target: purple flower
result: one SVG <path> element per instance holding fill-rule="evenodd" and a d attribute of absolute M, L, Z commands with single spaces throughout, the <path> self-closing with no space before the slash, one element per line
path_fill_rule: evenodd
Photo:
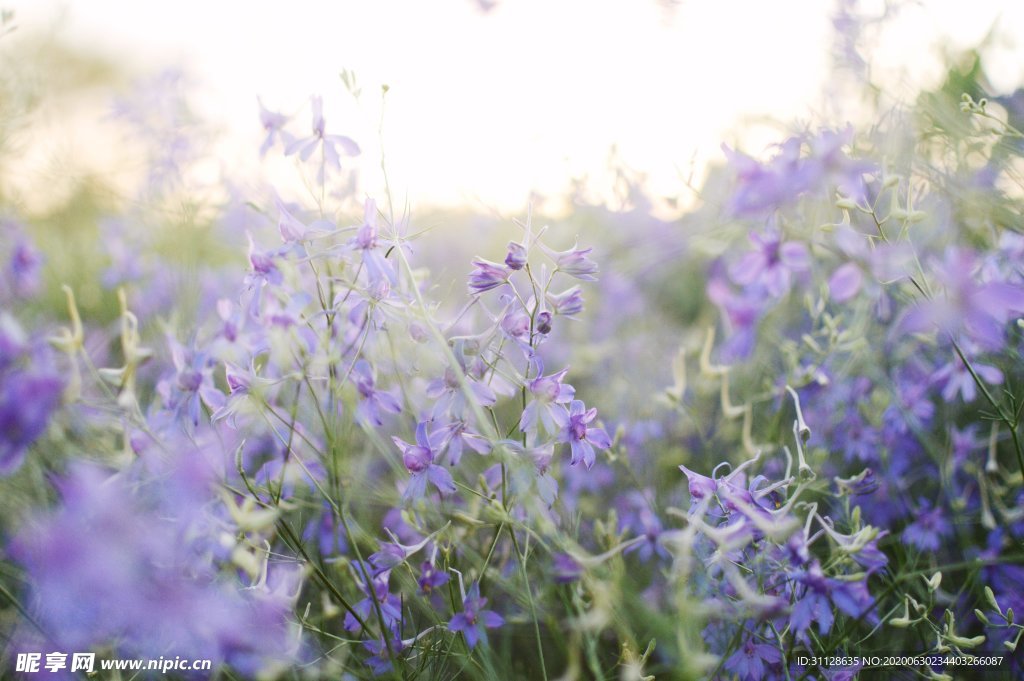
<path fill-rule="evenodd" d="M 508 251 L 504 262 L 511 270 L 520 270 L 524 268 L 527 263 L 527 252 L 526 248 L 523 244 L 516 242 L 510 242 L 508 245 Z"/>
<path fill-rule="evenodd" d="M 483 436 L 471 430 L 465 421 L 457 420 L 438 430 L 444 435 L 447 446 L 448 463 L 452 466 L 457 466 L 461 459 L 464 449 L 468 447 L 479 454 L 486 455 L 492 451 L 492 444 Z"/>
<path fill-rule="evenodd" d="M 914 521 L 905 527 L 902 534 L 902 539 L 905 544 L 915 547 L 923 552 L 936 552 L 943 544 L 943 540 L 952 534 L 953 529 L 946 517 L 942 507 L 931 508 L 929 502 L 921 501 L 922 508 L 914 516 Z"/>
<path fill-rule="evenodd" d="M 463 601 L 463 611 L 453 616 L 448 625 L 449 629 L 454 632 L 462 632 L 468 646 L 472 650 L 481 640 L 486 646 L 487 642 L 486 629 L 501 627 L 504 623 L 504 619 L 495 612 L 483 609 L 487 603 L 487 599 L 480 596 L 478 583 L 474 583 Z"/>
<path fill-rule="evenodd" d="M 569 403 L 573 400 L 575 393 L 573 386 L 562 383 L 568 371 L 568 368 L 547 376 L 539 375 L 526 383 L 526 387 L 532 398 L 523 411 L 520 421 L 519 427 L 522 432 L 536 432 L 538 421 L 543 424 L 548 433 L 554 433 L 557 428 L 558 413 L 563 411 L 553 405 Z M 543 364 L 538 361 L 536 363 L 538 373 L 543 372 Z"/>
<path fill-rule="evenodd" d="M 728 209 L 732 215 L 744 217 L 757 217 L 770 210 L 783 208 L 816 187 L 834 185 L 844 196 L 858 200 L 864 196 L 863 174 L 874 170 L 874 166 L 865 162 L 852 160 L 841 149 L 852 140 L 852 127 L 841 131 L 823 130 L 816 138 L 792 137 L 780 144 L 778 153 L 763 165 L 747 155 L 722 147 L 737 179 L 737 188 Z M 801 155 L 806 143 L 810 153 Z"/>
<path fill-rule="evenodd" d="M 556 271 L 561 272 L 578 279 L 585 281 L 596 281 L 596 275 L 598 271 L 598 266 L 596 262 L 587 257 L 593 248 L 580 249 L 577 244 L 565 251 L 558 252 L 547 248 L 541 243 L 541 247 L 545 252 L 556 263 Z"/>
<path fill-rule="evenodd" d="M 295 641 L 289 622 L 298 589 L 296 571 L 270 569 L 265 582 L 246 589 L 220 577 L 215 565 L 194 539 L 203 527 L 188 521 L 202 517 L 197 510 L 206 503 L 209 477 L 186 470 L 189 504 L 179 503 L 181 489 L 175 484 L 169 492 L 163 484 L 140 486 L 123 474 L 111 477 L 97 468 L 78 466 L 59 485 L 63 502 L 56 511 L 37 516 L 19 532 L 10 552 L 25 567 L 37 608 L 37 616 L 51 635 L 56 649 L 84 651 L 111 644 L 124 656 L 148 657 L 182 655 L 201 657 L 235 666 L 245 676 L 254 676 L 266 660 L 282 664 L 293 660 Z M 178 463 L 188 468 L 194 457 Z"/>
<path fill-rule="evenodd" d="M 558 409 L 551 411 L 556 426 L 562 430 L 558 435 L 558 442 L 569 442 L 571 451 L 571 464 L 576 466 L 581 460 L 588 469 L 592 467 L 596 460 L 595 447 L 599 449 L 608 449 L 611 445 L 611 440 L 606 431 L 601 428 L 587 427 L 597 416 L 596 408 L 587 409 L 584 403 L 579 400 L 572 400 L 568 412 Z"/>
<path fill-rule="evenodd" d="M 385 281 L 392 286 L 397 285 L 397 273 L 380 248 L 379 231 L 377 226 L 378 214 L 375 200 L 367 198 L 364 205 L 364 222 L 358 227 L 355 237 L 348 243 L 349 248 L 360 253 L 363 265 L 372 286 L 378 286 Z"/>
<path fill-rule="evenodd" d="M 552 293 L 548 293 L 546 297 L 548 303 L 556 314 L 571 317 L 578 314 L 584 310 L 584 304 L 581 289 L 577 286 L 558 294 Z"/>
<path fill-rule="evenodd" d="M 260 98 L 257 98 L 259 109 L 259 114 L 261 125 L 266 132 L 266 137 L 260 148 L 261 159 L 274 144 L 276 140 L 279 136 L 286 146 L 293 141 L 290 135 L 281 128 L 288 122 L 289 118 L 285 115 L 268 110 L 263 104 Z"/>
<path fill-rule="evenodd" d="M 724 668 L 736 675 L 739 681 L 760 681 L 768 677 L 767 668 L 778 666 L 782 660 L 781 653 L 776 647 L 765 644 L 755 643 L 753 638 L 749 638 L 724 662 Z"/>
<path fill-rule="evenodd" d="M 9 475 L 21 465 L 28 447 L 45 431 L 52 413 L 60 403 L 64 383 L 57 376 L 32 370 L 16 370 L 0 372 L 0 475 Z"/>
<path fill-rule="evenodd" d="M 300 159 L 305 163 L 319 148 L 323 156 L 323 164 L 318 175 L 318 182 L 323 182 L 323 166 L 329 166 L 335 169 L 340 169 L 340 154 L 351 156 L 356 156 L 360 154 L 360 148 L 350 137 L 325 133 L 325 122 L 322 112 L 322 97 L 314 95 L 311 99 L 312 105 L 312 136 L 295 140 L 288 144 L 285 151 L 286 156 L 298 153 Z"/>
<path fill-rule="evenodd" d="M 167 337 L 175 373 L 160 382 L 157 388 L 164 400 L 165 406 L 177 416 L 185 416 L 193 427 L 200 425 L 201 406 L 205 405 L 214 412 L 225 406 L 225 396 L 215 387 L 212 374 L 213 368 L 205 353 L 198 351 L 194 345 L 187 348 L 171 337 Z"/>
<path fill-rule="evenodd" d="M 407 500 L 419 499 L 424 496 L 428 481 L 435 486 L 443 497 L 455 493 L 457 489 L 450 473 L 445 468 L 433 463 L 444 444 L 444 433 L 436 430 L 432 435 L 427 432 L 427 422 L 420 422 L 416 429 L 416 444 L 410 444 L 397 437 L 391 438 L 403 453 L 403 462 L 411 477 L 403 496 Z"/>
<path fill-rule="evenodd" d="M 375 372 L 372 366 L 364 359 L 360 359 L 353 365 L 352 376 L 360 398 L 356 413 L 361 422 L 368 425 L 381 426 L 383 422 L 382 412 L 397 414 L 401 412 L 401 404 L 391 392 L 375 389 Z"/>
<path fill-rule="evenodd" d="M 792 241 L 783 243 L 780 232 L 770 229 L 762 234 L 751 233 L 750 239 L 754 246 L 754 250 L 746 254 L 730 268 L 730 275 L 734 282 L 743 286 L 758 285 L 773 297 L 781 297 L 789 293 L 793 277 L 808 271 L 810 256 L 804 244 Z"/>
<path fill-rule="evenodd" d="M 567 554 L 563 553 L 555 553 L 552 559 L 552 574 L 556 583 L 565 584 L 574 582 L 578 580 L 584 571 L 582 567 L 577 561 Z"/>
<path fill-rule="evenodd" d="M 688 482 L 688 488 L 691 499 L 691 508 L 700 502 L 711 497 L 716 494 L 718 487 L 717 482 L 713 479 L 704 475 L 698 474 L 684 466 L 680 464 L 679 468 L 687 476 Z"/>
<path fill-rule="evenodd" d="M 482 259 L 472 261 L 476 269 L 471 272 L 469 280 L 469 288 L 476 293 L 482 293 L 506 284 L 512 271 L 506 266 Z"/>
<path fill-rule="evenodd" d="M 9 285 L 14 294 L 21 297 L 30 297 L 40 290 L 40 270 L 44 260 L 43 256 L 33 245 L 27 237 L 21 236 L 15 241 L 8 265 Z"/>
<path fill-rule="evenodd" d="M 457 419 L 461 419 L 466 406 L 466 394 L 459 382 L 457 373 L 452 368 L 446 368 L 442 377 L 432 380 L 427 386 L 426 391 L 427 397 L 435 401 L 432 413 L 435 419 L 443 414 L 449 413 Z M 493 406 L 497 401 L 497 396 L 493 389 L 479 380 L 481 371 L 466 371 L 465 380 L 474 401 L 483 407 Z"/>
<path fill-rule="evenodd" d="M 427 561 L 421 565 L 421 573 L 417 583 L 421 592 L 428 595 L 448 582 L 451 577 L 445 572 L 437 569 L 433 562 Z"/>
<path fill-rule="evenodd" d="M 1024 286 L 997 281 L 979 283 L 975 275 L 979 267 L 975 254 L 967 249 L 951 248 L 945 252 L 944 261 L 934 268 L 945 292 L 944 296 L 924 301 L 905 312 L 896 329 L 902 333 L 920 333 L 938 328 L 941 332 L 953 335 L 962 328 L 968 337 L 986 349 L 996 349 L 1002 346 L 1005 324 L 1013 314 L 1024 312 Z"/>
<path fill-rule="evenodd" d="M 951 361 L 934 372 L 932 376 L 932 382 L 942 386 L 942 397 L 948 401 L 954 400 L 959 393 L 965 402 L 970 404 L 977 396 L 977 384 L 970 372 L 959 356 L 955 356 Z M 972 361 L 971 366 L 979 378 L 991 385 L 999 385 L 1003 383 L 1004 378 L 1003 374 L 998 368 L 978 362 Z"/>

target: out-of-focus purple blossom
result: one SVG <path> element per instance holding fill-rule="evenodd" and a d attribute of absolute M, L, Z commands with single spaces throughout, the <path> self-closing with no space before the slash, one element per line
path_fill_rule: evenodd
<path fill-rule="evenodd" d="M 588 469 L 592 467 L 596 459 L 595 449 L 608 449 L 611 445 L 611 439 L 604 429 L 592 427 L 588 425 L 596 419 L 597 413 L 596 408 L 587 409 L 584 403 L 579 400 L 572 400 L 568 412 L 558 409 L 550 411 L 555 423 L 560 430 L 556 439 L 560 442 L 566 442 L 570 444 L 571 456 L 571 464 L 575 465 L 582 461 Z"/>
<path fill-rule="evenodd" d="M 213 366 L 206 354 L 198 350 L 194 344 L 187 348 L 169 336 L 168 343 L 175 373 L 159 382 L 157 390 L 164 399 L 166 408 L 179 415 L 186 417 L 193 427 L 200 425 L 201 405 L 205 405 L 214 412 L 224 407 L 225 396 L 215 387 L 212 376 Z"/>
<path fill-rule="evenodd" d="M 874 601 L 867 589 L 865 581 L 848 581 L 829 578 L 824 575 L 819 564 L 815 562 L 806 570 L 795 571 L 797 583 L 803 587 L 791 609 L 790 622 L 794 634 L 798 640 L 810 645 L 807 633 L 812 624 L 816 623 L 819 635 L 824 636 L 830 631 L 834 622 L 833 605 L 843 613 L 854 618 L 869 616 L 874 608 Z"/>
<path fill-rule="evenodd" d="M 375 372 L 372 366 L 365 359 L 360 359 L 353 365 L 352 377 L 360 398 L 356 411 L 358 417 L 364 424 L 376 426 L 383 425 L 383 412 L 395 414 L 401 413 L 401 404 L 392 392 L 377 389 Z"/>
<path fill-rule="evenodd" d="M 743 286 L 755 285 L 761 287 L 772 297 L 779 298 L 789 292 L 794 278 L 807 272 L 810 264 L 810 257 L 805 245 L 795 241 L 782 242 L 782 235 L 773 228 L 761 233 L 751 233 L 749 237 L 755 249 L 746 254 L 730 267 L 729 273 L 733 281 Z"/>
<path fill-rule="evenodd" d="M 504 619 L 494 611 L 484 609 L 489 599 L 480 596 L 479 583 L 474 583 L 470 588 L 463 601 L 463 611 L 454 615 L 447 625 L 452 632 L 462 632 L 468 646 L 472 650 L 480 641 L 487 645 L 487 637 L 486 630 L 501 627 L 504 623 Z"/>
<path fill-rule="evenodd" d="M 578 580 L 584 571 L 581 565 L 569 555 L 565 553 L 555 553 L 552 559 L 552 574 L 556 583 L 563 584 L 571 583 Z"/>
<path fill-rule="evenodd" d="M 815 137 L 792 137 L 780 144 L 778 153 L 764 165 L 750 157 L 723 146 L 723 150 L 736 177 L 738 186 L 729 205 L 729 213 L 742 217 L 758 217 L 771 210 L 784 208 L 809 191 L 819 188 L 832 193 L 833 187 L 846 197 L 860 200 L 865 193 L 863 175 L 874 170 L 873 164 L 851 159 L 841 149 L 852 140 L 852 127 L 841 131 L 824 130 Z M 808 149 L 807 156 L 802 153 L 805 145 Z"/>
<path fill-rule="evenodd" d="M 734 291 L 724 275 L 722 262 L 718 261 L 712 268 L 708 278 L 707 293 L 709 299 L 720 308 L 726 333 L 726 339 L 720 350 L 722 361 L 730 362 L 747 358 L 752 352 L 755 344 L 758 324 L 766 309 L 766 304 L 762 295 L 757 291 L 746 288 L 739 292 Z"/>
<path fill-rule="evenodd" d="M 944 295 L 918 303 L 904 314 L 898 324 L 897 331 L 903 333 L 919 333 L 937 329 L 943 333 L 955 336 L 962 328 L 968 337 L 985 349 L 998 349 L 1005 338 L 1004 327 L 1012 315 L 1024 312 L 1024 286 L 1000 281 L 979 282 L 976 276 L 979 266 L 976 254 L 964 248 L 948 248 L 941 263 L 936 263 L 935 273 L 944 290 Z"/>
<path fill-rule="evenodd" d="M 296 139 L 287 145 L 285 151 L 286 157 L 297 153 L 302 162 L 306 162 L 318 149 L 322 154 L 323 162 L 317 178 L 318 183 L 322 183 L 324 179 L 324 165 L 339 171 L 341 167 L 340 155 L 355 156 L 360 155 L 360 149 L 356 142 L 347 136 L 331 134 L 325 134 L 325 122 L 322 110 L 322 97 L 314 95 L 311 99 L 312 111 L 312 134 L 308 137 Z"/>
<path fill-rule="evenodd" d="M 8 315 L 0 313 L 0 475 L 8 475 L 21 466 L 28 448 L 46 430 L 53 412 L 60 402 L 65 384 L 55 373 L 32 365 L 18 366 L 27 347 L 27 340 L 19 325 Z"/>
<path fill-rule="evenodd" d="M 943 540 L 952 534 L 953 529 L 941 506 L 932 507 L 927 501 L 921 500 L 921 508 L 914 516 L 914 520 L 903 530 L 902 539 L 904 543 L 925 552 L 935 552 L 942 546 Z"/>
<path fill-rule="evenodd" d="M 577 244 L 565 251 L 554 251 L 541 244 L 542 249 L 555 263 L 557 272 L 561 272 L 580 280 L 587 281 L 597 281 L 598 264 L 587 256 L 594 250 L 590 248 L 580 249 Z"/>
<path fill-rule="evenodd" d="M 44 258 L 27 237 L 19 236 L 15 241 L 9 257 L 9 261 L 6 270 L 10 290 L 18 297 L 30 297 L 38 293 L 41 285 L 40 273 Z"/>
<path fill-rule="evenodd" d="M 410 444 L 397 437 L 391 438 L 402 452 L 405 466 L 411 476 L 403 496 L 406 500 L 415 500 L 423 497 L 426 492 L 426 486 L 428 482 L 434 485 L 443 497 L 455 493 L 457 489 L 451 475 L 445 468 L 434 463 L 444 444 L 445 433 L 439 429 L 432 434 L 427 431 L 427 422 L 420 422 L 416 427 L 415 444 Z"/>
<path fill-rule="evenodd" d="M 724 668 L 734 674 L 739 681 L 760 681 L 770 676 L 769 671 L 779 666 L 782 660 L 780 651 L 775 646 L 755 642 L 754 638 L 749 638 L 737 648 L 737 649 L 724 663 Z"/>
<path fill-rule="evenodd" d="M 507 283 L 512 270 L 506 266 L 482 259 L 478 259 L 472 262 L 475 268 L 471 273 L 469 280 L 469 288 L 475 293 L 482 293 L 494 289 Z"/>
<path fill-rule="evenodd" d="M 268 110 L 264 105 L 261 99 L 258 96 L 257 101 L 259 108 L 259 115 L 261 126 L 267 134 L 259 150 L 261 159 L 266 154 L 279 137 L 286 148 L 294 141 L 291 135 L 283 129 L 284 125 L 289 121 L 289 117 L 282 114 Z"/>
<path fill-rule="evenodd" d="M 177 654 L 209 658 L 216 664 L 231 663 L 243 674 L 254 674 L 267 663 L 287 663 L 295 658 L 295 639 L 288 620 L 297 594 L 294 581 L 268 576 L 265 587 L 244 589 L 220 578 L 211 563 L 191 554 L 185 538 L 191 533 L 160 504 L 158 512 L 151 509 L 153 499 L 141 499 L 125 476 L 110 477 L 94 468 L 78 466 L 61 482 L 62 506 L 52 513 L 36 516 L 15 539 L 11 553 L 25 567 L 37 605 L 37 615 L 59 648 L 84 651 L 111 644 L 122 654 L 149 657 Z"/>
<path fill-rule="evenodd" d="M 942 397 L 948 401 L 954 400 L 958 394 L 963 398 L 964 402 L 969 403 L 974 401 L 978 394 L 977 383 L 965 364 L 959 356 L 955 356 L 952 360 L 935 371 L 932 376 L 932 383 L 942 386 Z M 1003 383 L 1004 377 L 1002 371 L 990 365 L 975 361 L 971 361 L 971 367 L 980 379 L 991 385 L 999 385 Z"/>

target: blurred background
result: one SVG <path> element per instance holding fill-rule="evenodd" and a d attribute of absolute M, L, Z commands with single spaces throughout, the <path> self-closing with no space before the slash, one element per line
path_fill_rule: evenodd
<path fill-rule="evenodd" d="M 206 134 L 189 173 L 211 177 L 224 170 L 275 177 L 274 158 L 260 166 L 258 100 L 308 126 L 308 96 L 323 95 L 328 131 L 352 136 L 362 146 L 360 188 L 369 195 L 380 195 L 382 148 L 394 195 L 417 209 L 455 207 L 505 215 L 521 214 L 529 201 L 551 214 L 566 213 L 569 193 L 609 207 L 629 200 L 618 185 L 624 168 L 652 199 L 651 211 L 668 218 L 693 204 L 709 163 L 722 162 L 722 141 L 759 155 L 783 136 L 776 121 L 857 120 L 879 102 L 863 102 L 862 87 L 844 96 L 844 79 L 869 80 L 896 103 L 941 84 L 949 61 L 967 49 L 981 50 L 992 90 L 1009 92 L 1024 80 L 1024 3 L 1007 0 L 893 2 L 665 0 L 595 3 L 582 0 L 438 0 L 434 2 L 207 2 L 143 3 L 126 0 L 7 0 L 16 28 L 0 45 L 5 70 L 2 106 L 9 111 L 35 107 L 31 130 L 5 136 L 3 168 L 18 167 L 17 176 L 4 175 L 4 195 L 29 209 L 65 199 L 73 178 L 99 178 L 121 197 L 135 195 L 140 154 L 112 121 L 115 98 L 135 91 L 146 78 L 155 90 L 181 89 Z"/>

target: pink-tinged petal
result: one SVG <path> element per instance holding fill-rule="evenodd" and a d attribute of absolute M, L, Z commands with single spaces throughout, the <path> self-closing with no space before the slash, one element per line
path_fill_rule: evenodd
<path fill-rule="evenodd" d="M 586 440 L 599 449 L 608 449 L 612 444 L 611 439 L 606 431 L 602 428 L 587 428 Z"/>
<path fill-rule="evenodd" d="M 863 277 L 860 267 L 854 263 L 846 263 L 838 268 L 830 278 L 828 283 L 830 296 L 835 302 L 840 303 L 846 302 L 855 296 L 861 288 Z"/>
<path fill-rule="evenodd" d="M 596 418 L 597 414 L 597 408 L 591 408 L 585 412 L 581 420 L 584 423 L 590 423 Z"/>

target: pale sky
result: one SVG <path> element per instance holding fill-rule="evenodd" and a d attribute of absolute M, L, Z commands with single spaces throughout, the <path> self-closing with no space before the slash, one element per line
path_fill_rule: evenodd
<path fill-rule="evenodd" d="M 520 212 L 533 190 L 549 194 L 564 192 L 573 177 L 588 175 L 600 193 L 611 146 L 626 165 L 646 175 L 654 194 L 682 194 L 680 174 L 720 157 L 719 146 L 743 118 L 759 114 L 813 120 L 822 105 L 821 92 L 828 78 L 829 18 L 835 3 L 821 0 L 503 0 L 487 13 L 471 0 L 416 0 L 251 2 L 207 0 L 156 2 L 132 0 L 10 0 L 22 32 L 53 28 L 66 39 L 106 54 L 136 71 L 182 65 L 199 81 L 198 108 L 227 131 L 220 154 L 236 163 L 254 163 L 261 136 L 255 107 L 258 94 L 269 107 L 300 113 L 299 126 L 308 126 L 308 95 L 323 94 L 328 131 L 352 136 L 363 146 L 362 174 L 371 193 L 378 181 L 380 84 L 389 84 L 383 135 L 393 189 L 414 204 L 470 204 Z M 904 11 L 871 55 L 898 90 L 936 84 L 938 45 L 964 49 L 977 43 L 1000 16 L 1003 33 L 1024 38 L 1024 3 L 1012 0 L 926 1 Z M 1000 48 L 994 55 L 996 86 L 1009 87 L 1024 81 L 1024 55 L 1019 46 Z M 343 68 L 355 72 L 364 90 L 359 106 L 345 93 L 338 75 Z"/>

